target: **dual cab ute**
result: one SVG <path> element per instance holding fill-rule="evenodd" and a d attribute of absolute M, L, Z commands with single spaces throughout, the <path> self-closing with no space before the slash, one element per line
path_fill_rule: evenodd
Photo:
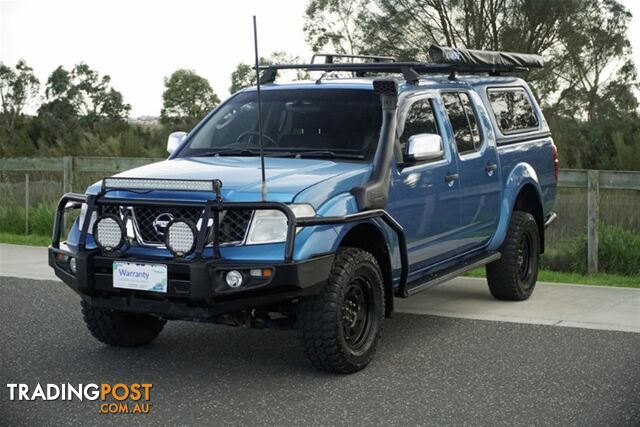
<path fill-rule="evenodd" d="M 297 328 L 305 353 L 315 367 L 329 372 L 350 373 L 364 368 L 372 360 L 385 318 L 393 314 L 394 297 L 404 298 L 485 264 L 490 292 L 499 300 L 526 300 L 534 289 L 546 228 L 556 217 L 552 210 L 556 189 L 558 156 L 547 124 L 527 84 L 509 73 L 543 65 L 538 55 L 475 51 L 433 46 L 430 51 L 433 63 L 399 62 L 387 57 L 349 57 L 327 54 L 323 63 L 263 67 L 259 87 L 242 90 L 221 104 L 188 133 L 172 133 L 168 143 L 169 159 L 102 179 L 83 194 L 64 194 L 58 207 L 49 260 L 57 276 L 81 296 L 84 319 L 91 333 L 100 341 L 114 346 L 139 346 L 153 341 L 169 320 L 192 320 L 241 326 Z M 315 81 L 277 84 L 277 71 L 293 68 L 324 73 Z M 66 211 L 81 209 L 65 241 L 60 241 Z M 327 78 L 332 72 L 351 73 L 353 78 Z"/>

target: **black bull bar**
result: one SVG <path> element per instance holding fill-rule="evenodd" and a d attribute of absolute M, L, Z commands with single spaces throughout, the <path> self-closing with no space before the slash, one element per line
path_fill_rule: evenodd
<path fill-rule="evenodd" d="M 403 227 L 383 209 L 373 209 L 347 215 L 336 216 L 297 218 L 289 206 L 285 203 L 266 201 L 240 202 L 224 202 L 220 194 L 221 183 L 215 180 L 212 188 L 215 198 L 199 201 L 156 199 L 132 199 L 126 198 L 104 197 L 108 191 L 115 190 L 134 191 L 130 189 L 119 187 L 106 187 L 105 180 L 114 178 L 104 178 L 101 193 L 85 195 L 76 193 L 67 193 L 62 196 L 57 206 L 52 239 L 52 248 L 59 249 L 65 214 L 68 207 L 78 209 L 81 203 L 87 203 L 87 208 L 79 239 L 79 247 L 81 251 L 86 249 L 86 241 L 91 215 L 101 206 L 119 205 L 148 207 L 153 206 L 166 206 L 168 202 L 174 207 L 194 207 L 203 209 L 201 225 L 197 230 L 195 250 L 194 254 L 196 258 L 202 258 L 207 238 L 208 223 L 212 218 L 213 246 L 213 258 L 221 258 L 219 247 L 219 222 L 220 212 L 224 210 L 276 210 L 281 212 L 287 217 L 287 229 L 284 252 L 284 263 L 293 262 L 293 257 L 295 244 L 296 228 L 301 227 L 327 225 L 338 225 L 379 218 L 387 224 L 397 235 L 401 261 L 401 273 L 397 296 L 406 296 L 406 288 L 408 273 L 408 258 L 406 244 L 406 239 Z M 172 191 L 181 191 L 174 188 Z"/>

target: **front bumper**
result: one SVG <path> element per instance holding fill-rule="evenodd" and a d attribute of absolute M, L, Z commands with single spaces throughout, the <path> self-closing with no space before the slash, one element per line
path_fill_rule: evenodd
<path fill-rule="evenodd" d="M 329 277 L 334 255 L 329 254 L 298 262 L 265 263 L 239 262 L 220 259 L 201 259 L 186 261 L 162 258 L 121 256 L 117 257 L 103 255 L 100 251 L 81 251 L 73 253 L 60 244 L 61 248 L 49 247 L 49 264 L 61 280 L 93 306 L 116 310 L 153 314 L 170 319 L 194 319 L 207 320 L 219 315 L 262 306 L 318 293 L 326 283 Z M 167 293 L 162 293 L 114 288 L 112 274 L 114 261 L 163 264 L 167 265 L 168 276 Z M 231 270 L 247 271 L 256 268 L 271 268 L 273 272 L 270 278 L 262 280 L 248 280 L 247 284 L 235 289 L 229 288 L 224 279 L 224 272 Z M 76 274 L 72 273 L 67 262 L 68 256 L 76 259 Z"/>

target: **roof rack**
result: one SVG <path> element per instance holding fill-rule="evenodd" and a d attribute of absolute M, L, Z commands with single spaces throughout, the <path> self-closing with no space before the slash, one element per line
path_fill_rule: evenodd
<path fill-rule="evenodd" d="M 313 56 L 311 63 L 305 64 L 279 64 L 259 67 L 263 72 L 260 78 L 260 84 L 274 83 L 278 70 L 299 69 L 310 71 L 339 72 L 352 72 L 361 77 L 366 74 L 385 73 L 397 73 L 402 74 L 407 83 L 416 84 L 421 75 L 432 74 L 449 74 L 449 79 L 455 79 L 456 73 L 467 73 L 497 75 L 504 73 L 526 71 L 530 68 L 543 68 L 543 59 L 539 55 L 472 50 L 437 46 L 433 45 L 428 50 L 434 63 L 410 62 L 399 62 L 393 57 L 363 55 L 317 54 Z M 333 62 L 333 58 L 346 58 L 371 59 L 374 61 L 357 63 L 351 62 Z M 316 56 L 325 56 L 325 63 L 314 63 Z"/>

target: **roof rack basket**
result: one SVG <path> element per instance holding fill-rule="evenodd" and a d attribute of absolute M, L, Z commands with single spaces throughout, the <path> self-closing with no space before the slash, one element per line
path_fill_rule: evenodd
<path fill-rule="evenodd" d="M 312 55 L 311 64 L 315 64 L 316 58 L 321 57 L 325 58 L 324 64 L 330 64 L 335 63 L 334 59 L 359 59 L 366 60 L 359 63 L 366 63 L 371 62 L 375 63 L 384 62 L 397 62 L 397 58 L 389 56 L 369 55 L 353 55 L 347 54 L 325 53 L 316 53 Z"/>

